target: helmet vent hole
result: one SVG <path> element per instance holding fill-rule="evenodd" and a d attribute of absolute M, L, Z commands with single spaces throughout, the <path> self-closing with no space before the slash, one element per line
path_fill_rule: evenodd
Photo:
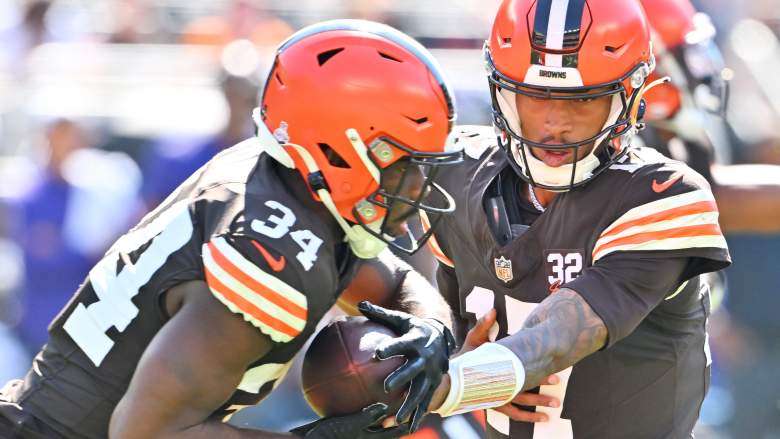
<path fill-rule="evenodd" d="M 344 50 L 344 48 L 338 48 L 330 50 L 321 53 L 317 55 L 319 66 L 322 66 L 332 58 L 336 55 Z"/>
<path fill-rule="evenodd" d="M 403 62 L 403 61 L 386 53 L 380 52 L 378 52 L 380 56 L 386 59 L 396 62 L 400 63 Z"/>
<path fill-rule="evenodd" d="M 625 45 L 626 44 L 622 44 L 618 46 L 605 46 L 605 51 L 611 53 L 615 53 L 621 50 Z"/>
<path fill-rule="evenodd" d="M 408 119 L 413 122 L 414 122 L 419 125 L 429 122 L 427 117 L 415 118 L 407 116 L 404 116 Z"/>
<path fill-rule="evenodd" d="M 329 145 L 325 143 L 318 143 L 318 145 L 330 164 L 334 167 L 341 168 L 350 168 L 349 164 L 333 149 Z"/>

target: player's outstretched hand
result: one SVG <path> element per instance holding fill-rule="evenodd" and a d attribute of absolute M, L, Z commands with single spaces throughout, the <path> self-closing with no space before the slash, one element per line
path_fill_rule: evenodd
<path fill-rule="evenodd" d="M 553 407 L 557 407 L 561 404 L 557 398 L 547 395 L 528 392 L 521 392 L 509 403 L 501 407 L 495 409 L 516 421 L 533 423 L 538 422 L 546 422 L 548 419 L 546 413 L 525 410 L 520 406 L 533 407 L 538 406 Z M 475 349 L 484 343 L 490 342 L 490 331 L 496 320 L 496 311 L 493 309 L 480 318 L 475 325 L 468 333 L 462 347 L 455 356 L 457 356 Z M 553 385 L 558 383 L 559 379 L 557 375 L 553 374 L 545 378 L 543 385 Z M 436 399 L 443 400 L 443 395 Z"/>
<path fill-rule="evenodd" d="M 398 426 L 390 428 L 384 428 L 379 425 L 383 419 L 387 417 L 388 405 L 381 403 L 376 403 L 365 408 L 361 411 L 350 415 L 324 418 L 291 430 L 293 434 L 306 439 L 341 439 L 345 438 L 366 439 L 386 439 L 399 438 L 409 433 L 407 426 Z"/>
<path fill-rule="evenodd" d="M 521 392 L 509 403 L 501 407 L 494 409 L 506 415 L 515 421 L 532 423 L 541 422 L 546 422 L 549 420 L 547 414 L 541 412 L 524 410 L 521 406 L 533 407 L 537 406 L 552 407 L 558 407 L 561 401 L 555 397 L 539 393 L 525 392 Z M 553 385 L 559 382 L 558 376 L 553 374 L 548 376 L 541 384 L 546 385 Z"/>
<path fill-rule="evenodd" d="M 491 329 L 496 323 L 496 313 L 495 309 L 491 309 L 481 317 L 478 320 L 473 328 L 468 332 L 461 348 L 455 356 L 458 356 L 475 349 L 483 344 L 491 341 L 490 336 Z"/>
<path fill-rule="evenodd" d="M 372 321 L 385 325 L 397 333 L 399 337 L 391 339 L 378 346 L 375 355 L 381 360 L 400 355 L 405 356 L 408 361 L 389 375 L 384 382 L 385 390 L 389 392 L 402 388 L 409 383 L 411 383 L 405 400 L 396 415 L 397 423 L 403 424 L 409 421 L 409 431 L 413 432 L 418 428 L 436 390 L 448 368 L 450 354 L 455 350 L 455 340 L 450 330 L 439 321 L 432 319 L 423 319 L 404 312 L 386 309 L 364 301 L 358 304 L 359 311 Z"/>

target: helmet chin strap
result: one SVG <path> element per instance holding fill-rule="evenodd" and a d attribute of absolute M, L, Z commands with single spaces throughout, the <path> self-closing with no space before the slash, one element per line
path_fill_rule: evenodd
<path fill-rule="evenodd" d="M 533 155 L 528 147 L 525 152 L 525 160 L 517 139 L 510 136 L 512 156 L 516 163 L 528 174 L 532 177 L 534 182 L 549 186 L 557 186 L 562 187 L 560 191 L 566 191 L 572 179 L 572 168 L 575 164 L 568 164 L 557 167 L 550 167 Z M 631 102 L 627 112 L 632 124 L 619 138 L 621 147 L 627 146 L 637 129 L 639 107 L 641 99 L 647 91 L 656 86 L 669 81 L 669 77 L 664 77 L 643 85 Z M 607 138 L 610 133 L 605 133 L 595 141 L 595 145 L 587 155 L 576 162 L 576 167 L 573 184 L 577 184 L 588 178 L 591 174 L 601 163 L 596 154 L 598 148 Z M 510 91 L 503 89 L 496 93 L 498 103 L 503 113 L 512 130 L 522 136 L 517 109 L 509 95 Z M 621 98 L 617 94 L 612 96 L 611 106 L 609 115 L 600 131 L 616 123 L 623 111 Z"/>
<path fill-rule="evenodd" d="M 528 147 L 525 152 L 525 160 L 516 139 L 509 135 L 512 145 L 511 149 L 514 161 L 531 176 L 534 182 L 549 186 L 562 186 L 561 191 L 567 191 L 562 187 L 568 187 L 571 181 L 573 163 L 556 167 L 549 166 L 535 157 Z M 519 122 L 519 116 L 516 108 L 503 93 L 512 93 L 502 88 L 497 95 L 497 99 L 502 111 L 510 117 L 504 117 L 515 132 L 522 136 L 522 132 Z M 574 177 L 574 184 L 579 183 L 589 176 L 591 172 L 599 166 L 600 162 L 595 155 L 595 147 L 587 155 L 576 163 L 576 173 Z M 613 95 L 610 114 L 603 128 L 615 123 L 620 113 L 620 101 L 618 96 Z M 597 145 L 602 141 L 603 137 L 597 141 Z"/>
<path fill-rule="evenodd" d="M 334 218 L 342 229 L 353 253 L 361 259 L 371 259 L 376 257 L 386 248 L 388 244 L 369 233 L 362 225 L 350 225 L 339 212 L 329 192 L 324 187 L 315 191 L 322 203 Z M 293 159 L 284 146 L 294 149 L 302 159 L 307 169 L 307 173 L 315 173 L 321 171 L 312 156 L 304 147 L 291 143 L 280 144 L 267 127 L 264 122 L 255 118 L 258 132 L 257 136 L 264 151 L 284 166 L 291 169 L 295 168 Z M 378 233 L 381 228 L 382 219 L 365 225 Z M 379 171 L 366 155 L 366 159 L 371 165 L 368 170 L 376 169 L 376 176 L 377 182 L 379 177 Z M 353 131 L 356 138 L 360 140 L 356 130 L 348 130 L 348 135 Z M 359 142 L 364 148 L 363 155 L 367 154 L 362 141 Z M 350 138 L 353 145 L 356 143 Z"/>

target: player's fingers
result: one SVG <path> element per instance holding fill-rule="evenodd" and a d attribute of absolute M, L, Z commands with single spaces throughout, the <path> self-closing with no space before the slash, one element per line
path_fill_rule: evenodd
<path fill-rule="evenodd" d="M 420 426 L 426 413 L 427 408 L 430 404 L 433 396 L 433 388 L 424 395 L 426 395 L 421 402 L 417 407 L 413 414 L 409 429 L 411 433 L 415 432 Z"/>
<path fill-rule="evenodd" d="M 409 390 L 405 399 L 396 415 L 396 417 L 399 423 L 406 423 L 417 407 L 425 398 L 430 386 L 430 381 L 427 376 L 422 376 L 412 380 Z"/>
<path fill-rule="evenodd" d="M 420 345 L 419 344 L 418 340 L 419 334 L 408 333 L 401 336 L 386 340 L 378 345 L 375 352 L 375 357 L 382 360 L 399 355 L 409 355 L 418 353 L 414 346 Z"/>
<path fill-rule="evenodd" d="M 374 424 L 386 417 L 388 409 L 387 405 L 383 403 L 376 403 L 366 407 L 362 410 L 361 417 L 361 421 L 364 425 L 369 426 Z"/>
<path fill-rule="evenodd" d="M 398 424 L 395 416 L 388 416 L 381 422 L 381 426 L 384 428 L 391 428 L 397 426 Z"/>
<path fill-rule="evenodd" d="M 408 361 L 403 365 L 388 375 L 384 381 L 384 390 L 389 393 L 401 388 L 412 380 L 416 376 L 420 374 L 425 369 L 425 362 L 423 358 L 418 357 Z"/>
<path fill-rule="evenodd" d="M 512 401 L 514 404 L 526 406 L 536 406 L 557 407 L 560 405 L 560 401 L 555 397 L 546 395 L 527 392 L 521 392 Z"/>
<path fill-rule="evenodd" d="M 544 385 L 554 385 L 559 383 L 560 382 L 560 378 L 555 374 L 551 374 L 544 379 L 542 383 Z"/>
<path fill-rule="evenodd" d="M 383 308 L 366 301 L 361 301 L 358 305 L 358 309 L 364 316 L 373 321 L 384 325 L 394 330 L 399 331 L 402 329 L 406 320 L 404 316 L 394 311 Z"/>
<path fill-rule="evenodd" d="M 489 341 L 490 330 L 496 320 L 496 313 L 495 309 L 491 309 L 477 321 L 476 325 L 469 331 L 465 339 L 463 352 L 465 351 L 473 349 L 484 343 Z"/>
<path fill-rule="evenodd" d="M 526 411 L 510 403 L 495 409 L 497 411 L 504 414 L 513 420 L 521 422 L 527 422 L 531 423 L 542 422 L 547 422 L 548 418 L 546 413 Z"/>

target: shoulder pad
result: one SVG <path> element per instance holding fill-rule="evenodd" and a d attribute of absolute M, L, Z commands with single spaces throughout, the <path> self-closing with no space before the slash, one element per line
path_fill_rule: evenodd
<path fill-rule="evenodd" d="M 495 130 L 489 126 L 465 125 L 455 127 L 449 136 L 448 141 L 454 143 L 463 148 L 465 155 L 473 159 L 478 159 L 488 150 L 497 146 Z"/>

